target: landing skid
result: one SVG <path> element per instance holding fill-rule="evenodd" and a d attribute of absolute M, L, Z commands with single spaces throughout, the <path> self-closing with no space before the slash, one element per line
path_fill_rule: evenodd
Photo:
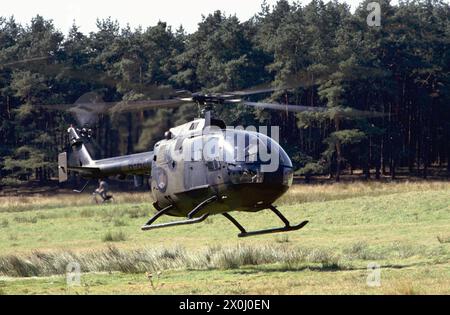
<path fill-rule="evenodd" d="M 193 224 L 202 222 L 208 218 L 209 213 L 204 214 L 197 218 L 191 218 L 201 210 L 207 205 L 217 200 L 217 196 L 212 196 L 201 203 L 192 210 L 188 215 L 188 219 L 172 222 L 164 223 L 153 225 L 151 224 L 154 222 L 161 216 L 168 213 L 173 207 L 173 204 L 161 210 L 154 215 L 145 225 L 141 227 L 141 230 L 145 231 L 160 228 L 168 227 L 173 226 Z"/>
<path fill-rule="evenodd" d="M 158 224 L 152 225 L 156 220 L 163 215 L 167 214 L 173 208 L 173 204 L 159 211 L 144 225 L 140 228 L 144 231 L 173 226 L 193 224 L 202 222 L 209 217 L 209 212 L 197 218 L 192 218 L 192 216 L 198 213 L 202 208 L 218 199 L 215 195 L 212 197 L 207 199 L 201 203 L 190 212 L 187 219 L 178 221 Z M 237 237 L 245 237 L 266 234 L 285 232 L 298 230 L 304 227 L 309 221 L 304 221 L 296 225 L 291 226 L 289 221 L 273 206 L 269 206 L 269 209 L 276 214 L 285 225 L 284 227 L 267 229 L 247 232 L 243 226 L 234 218 L 229 213 L 223 213 L 223 215 L 235 225 L 240 231 Z"/>
<path fill-rule="evenodd" d="M 291 231 L 298 230 L 304 227 L 309 221 L 303 221 L 297 225 L 291 226 L 289 221 L 273 206 L 269 206 L 269 209 L 277 215 L 286 226 L 279 228 L 275 228 L 260 230 L 247 232 L 243 226 L 235 219 L 231 215 L 227 213 L 222 214 L 229 220 L 242 232 L 238 234 L 238 237 L 245 237 L 259 235 Z"/>
<path fill-rule="evenodd" d="M 140 228 L 144 231 L 160 228 L 168 227 L 172 226 L 185 225 L 199 223 L 204 221 L 209 215 L 210 214 L 205 214 L 198 218 L 183 220 L 172 222 L 164 223 L 153 225 L 146 224 Z"/>

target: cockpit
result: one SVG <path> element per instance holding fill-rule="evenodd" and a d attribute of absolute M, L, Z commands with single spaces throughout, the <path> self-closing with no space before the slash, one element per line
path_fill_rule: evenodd
<path fill-rule="evenodd" d="M 211 163 L 215 161 L 222 161 L 226 163 L 228 174 L 232 183 L 236 184 L 247 183 L 263 183 L 265 179 L 276 177 L 283 180 L 283 184 L 291 186 L 292 178 L 292 163 L 283 148 L 273 139 L 261 133 L 241 130 L 227 129 L 208 134 L 203 149 L 203 157 L 207 163 Z"/>
<path fill-rule="evenodd" d="M 292 164 L 288 156 L 281 146 L 273 139 L 261 133 L 241 130 L 226 129 L 214 132 L 208 134 L 206 139 L 202 139 L 205 143 L 203 147 L 203 158 L 206 160 L 220 160 L 229 163 L 248 163 L 266 165 L 268 169 L 270 164 L 276 164 L 276 169 L 279 166 L 292 167 Z"/>
<path fill-rule="evenodd" d="M 173 171 L 179 162 L 189 163 L 184 176 L 191 181 L 200 178 L 206 179 L 207 175 L 196 176 L 205 172 L 212 174 L 207 178 L 228 178 L 232 184 L 259 183 L 290 186 L 293 178 L 293 168 L 291 160 L 281 146 L 273 139 L 262 133 L 247 130 L 212 128 L 199 133 L 195 132 L 189 135 L 175 139 L 169 143 L 160 145 L 155 148 L 156 163 L 163 165 L 167 164 L 169 169 Z M 202 186 L 197 182 L 194 184 L 189 182 L 186 187 Z M 203 180 L 202 185 L 207 184 Z"/>

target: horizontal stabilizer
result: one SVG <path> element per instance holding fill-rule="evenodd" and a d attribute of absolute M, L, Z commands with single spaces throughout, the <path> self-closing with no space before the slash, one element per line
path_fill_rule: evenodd
<path fill-rule="evenodd" d="M 63 152 L 58 155 L 58 173 L 59 181 L 60 183 L 65 182 L 68 180 L 68 176 L 67 161 L 67 152 Z"/>
<path fill-rule="evenodd" d="M 100 173 L 100 168 L 96 167 L 89 167 L 79 166 L 81 167 L 73 166 L 69 166 L 68 169 L 71 170 L 76 171 L 83 174 L 88 175 L 95 175 Z"/>

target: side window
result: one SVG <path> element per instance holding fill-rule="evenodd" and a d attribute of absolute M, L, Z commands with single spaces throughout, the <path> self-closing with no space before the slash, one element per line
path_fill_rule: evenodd
<path fill-rule="evenodd" d="M 183 144 L 184 138 L 181 138 L 177 139 L 175 146 L 175 150 L 181 152 L 183 151 Z"/>
<path fill-rule="evenodd" d="M 221 167 L 220 162 L 216 160 L 212 160 L 214 161 L 207 161 L 206 164 L 209 171 L 215 171 L 220 169 Z"/>
<path fill-rule="evenodd" d="M 197 121 L 196 123 L 192 123 L 189 129 L 190 130 L 196 130 L 199 123 Z"/>
<path fill-rule="evenodd" d="M 202 160 L 203 150 L 203 142 L 201 137 L 197 137 L 196 139 L 195 137 L 191 143 L 191 161 L 200 161 Z"/>
<path fill-rule="evenodd" d="M 166 162 L 166 152 L 167 150 L 166 145 L 161 145 L 158 150 L 157 155 L 157 163 L 161 164 L 165 162 Z"/>
<path fill-rule="evenodd" d="M 221 157 L 221 150 L 222 152 L 220 145 L 220 138 L 216 137 L 210 137 L 206 142 L 204 147 L 203 150 L 204 157 L 206 161 L 219 161 Z"/>

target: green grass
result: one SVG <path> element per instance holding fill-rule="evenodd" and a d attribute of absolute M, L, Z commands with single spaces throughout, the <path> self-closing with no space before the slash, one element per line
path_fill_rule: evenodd
<path fill-rule="evenodd" d="M 116 232 L 112 231 L 113 232 L 109 231 L 102 237 L 102 241 L 105 242 L 116 242 L 125 241 L 126 239 L 126 235 L 121 231 Z M 117 226 L 115 223 L 114 226 Z"/>
<path fill-rule="evenodd" d="M 309 185 L 294 186 L 279 202 L 279 208 L 293 224 L 306 219 L 311 222 L 301 231 L 239 239 L 235 227 L 221 216 L 213 216 L 207 223 L 141 232 L 140 227 L 153 212 L 148 194 L 117 194 L 117 204 L 95 206 L 90 204 L 89 196 L 39 197 L 33 200 L 16 198 L 0 198 L 0 293 L 7 294 L 98 294 L 102 293 L 145 294 L 183 293 L 190 294 L 305 294 L 450 294 L 450 183 L 434 182 L 433 183 Z M 233 215 L 249 230 L 280 225 L 273 213 L 264 211 L 259 213 L 238 213 Z M 83 273 L 80 287 L 67 287 L 65 279 L 66 265 L 71 262 L 78 262 Z M 366 286 L 367 264 L 376 261 L 381 267 L 381 287 Z M 161 222 L 173 219 L 165 217 Z"/>

